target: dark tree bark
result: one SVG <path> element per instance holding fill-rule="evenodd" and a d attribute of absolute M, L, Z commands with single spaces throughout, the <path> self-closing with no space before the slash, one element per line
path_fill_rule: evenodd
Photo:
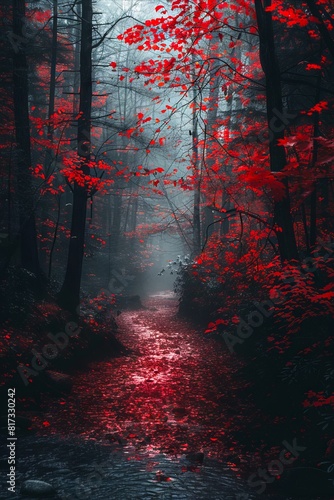
<path fill-rule="evenodd" d="M 278 145 L 278 140 L 284 138 L 284 131 L 287 124 L 283 112 L 281 81 L 281 77 L 278 63 L 276 55 L 275 41 L 272 18 L 272 13 L 264 10 L 271 5 L 271 0 L 255 0 L 255 4 L 260 41 L 260 57 L 261 63 L 266 79 L 266 86 L 267 118 L 269 130 L 269 138 L 270 168 L 272 172 L 281 172 L 286 164 L 286 156 L 284 147 Z M 281 228 L 277 232 L 278 245 L 280 256 L 282 261 L 297 260 L 299 259 L 290 207 L 290 202 L 288 180 L 284 181 L 285 189 L 284 197 L 281 201 L 274 200 L 274 217 L 275 223 Z"/>
<path fill-rule="evenodd" d="M 58 0 L 53 0 L 53 13 L 52 36 L 51 61 L 50 76 L 49 104 L 48 109 L 48 116 L 49 120 L 55 111 L 55 100 L 56 78 L 57 52 L 58 46 Z M 53 139 L 53 127 L 49 121 L 48 128 L 48 138 L 51 142 Z"/>
<path fill-rule="evenodd" d="M 316 245 L 317 235 L 317 183 L 318 182 L 314 181 L 313 186 L 313 190 L 310 197 L 310 250 L 314 250 Z M 314 115 L 314 135 L 313 148 L 311 168 L 315 170 L 316 165 L 318 157 L 318 147 L 319 147 L 317 139 L 320 137 L 319 118 L 319 114 L 317 111 Z M 317 93 L 317 98 L 316 103 L 320 98 L 320 89 Z M 320 79 L 319 84 L 318 90 L 320 86 Z"/>
<path fill-rule="evenodd" d="M 115 186 L 115 191 L 113 197 L 113 209 L 112 216 L 111 237 L 112 245 L 111 250 L 112 254 L 117 256 L 119 252 L 119 247 L 121 226 L 122 204 L 122 197 L 120 189 L 120 181 L 116 179 Z"/>
<path fill-rule="evenodd" d="M 138 196 L 138 190 L 134 193 L 133 197 L 134 195 L 133 201 L 131 205 L 131 231 L 136 231 L 137 224 L 138 204 L 139 199 Z"/>
<path fill-rule="evenodd" d="M 193 165 L 195 180 L 194 194 L 193 209 L 193 254 L 194 256 L 198 255 L 201 251 L 201 217 L 200 213 L 201 191 L 201 181 L 200 176 L 201 176 L 198 153 L 198 121 L 196 105 L 197 98 L 196 93 L 197 91 L 194 85 L 194 94 L 195 92 L 193 114 L 192 141 Z"/>
<path fill-rule="evenodd" d="M 57 216 L 52 242 L 50 250 L 49 260 L 48 271 L 48 277 L 50 280 L 52 272 L 52 267 L 53 255 L 56 243 L 58 232 L 60 220 L 61 206 L 61 199 L 59 195 L 57 199 L 58 204 L 57 211 Z"/>
<path fill-rule="evenodd" d="M 314 0 L 306 0 L 307 5 L 312 15 L 316 18 L 317 22 L 316 23 L 317 27 L 326 46 L 330 52 L 334 59 L 334 41 L 331 37 L 330 33 L 325 23 L 323 18 L 319 7 Z"/>
<path fill-rule="evenodd" d="M 89 176 L 90 170 L 88 165 L 91 157 L 91 118 L 92 94 L 92 0 L 82 0 L 82 14 L 81 37 L 80 60 L 80 96 L 77 141 L 78 147 L 77 151 L 78 155 L 81 159 L 81 173 Z M 59 295 L 59 302 L 70 310 L 75 311 L 80 303 L 80 289 L 84 251 L 87 204 L 87 188 L 75 181 L 73 189 L 73 204 L 70 241 L 66 272 L 64 282 Z"/>
<path fill-rule="evenodd" d="M 209 55 L 212 59 L 210 62 L 210 103 L 207 115 L 207 121 L 205 142 L 206 144 L 205 167 L 210 174 L 212 168 L 215 163 L 216 159 L 213 154 L 213 150 L 215 142 L 214 133 L 215 135 L 215 126 L 217 121 L 219 102 L 219 95 L 221 83 L 221 77 L 219 74 L 219 67 L 215 58 L 217 53 L 212 50 L 212 45 L 217 44 L 219 47 L 219 41 L 218 32 L 215 32 L 211 43 Z M 218 232 L 219 228 L 218 224 L 213 224 L 214 220 L 214 213 L 210 206 L 206 206 L 204 212 L 203 221 L 202 240 L 202 246 L 204 242 L 204 238 L 207 232 L 209 238 L 214 232 Z"/>
<path fill-rule="evenodd" d="M 51 118 L 55 111 L 56 70 L 58 45 L 58 0 L 53 0 L 52 33 L 51 60 L 49 90 L 48 117 L 47 137 L 51 146 L 54 134 L 54 129 Z M 55 247 L 57 237 L 57 233 L 59 225 L 59 201 L 58 204 L 57 220 L 51 246 L 49 258 L 47 263 L 47 253 L 43 250 L 43 246 L 40 247 L 40 254 L 43 267 L 48 267 L 48 277 L 51 278 L 53 251 Z M 52 166 L 52 161 L 54 156 L 51 147 L 50 147 L 46 150 L 44 164 L 44 171 L 47 178 L 50 174 L 50 170 Z M 46 220 L 48 217 L 48 209 L 50 201 L 47 196 L 43 196 L 40 203 L 42 220 Z M 42 241 L 46 241 L 48 234 L 48 228 L 42 223 L 41 231 L 42 237 Z"/>
<path fill-rule="evenodd" d="M 21 264 L 25 268 L 37 275 L 40 275 L 40 269 L 38 256 L 36 227 L 35 223 L 34 202 L 31 172 L 31 155 L 30 126 L 28 100 L 28 68 L 25 50 L 26 40 L 24 36 L 25 4 L 25 0 L 13 0 L 13 88 L 15 131 L 15 136 L 17 148 L 17 187 L 19 207 L 20 229 Z"/>

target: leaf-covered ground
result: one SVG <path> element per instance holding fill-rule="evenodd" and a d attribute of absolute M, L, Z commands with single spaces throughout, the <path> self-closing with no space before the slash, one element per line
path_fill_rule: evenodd
<path fill-rule="evenodd" d="M 177 316 L 177 301 L 173 293 L 162 293 L 151 297 L 146 303 L 146 308 L 135 311 L 125 311 L 118 317 L 119 327 L 117 337 L 127 349 L 127 354 L 99 361 L 92 361 L 89 367 L 72 367 L 73 390 L 71 394 L 61 397 L 44 394 L 38 412 L 29 412 L 34 419 L 34 428 L 41 443 L 62 437 L 66 443 L 70 439 L 106 447 L 116 457 L 115 466 L 122 481 L 122 461 L 137 462 L 150 475 L 154 485 L 198 474 L 200 486 L 206 470 L 212 463 L 219 464 L 236 478 L 247 482 L 251 474 L 255 474 L 257 482 L 259 466 L 270 472 L 269 478 L 278 483 L 272 464 L 281 456 L 284 440 L 292 445 L 294 438 L 303 449 L 295 458 L 285 449 L 284 455 L 289 463 L 285 468 L 309 466 L 312 450 L 304 447 L 305 423 L 290 421 L 288 413 L 272 418 L 261 413 L 254 403 L 250 384 L 242 376 L 242 360 L 235 354 L 229 353 L 225 345 L 216 339 L 203 334 L 203 330 L 194 326 Z M 265 486 L 264 498 L 299 498 L 299 496 L 276 496 L 266 481 L 246 486 L 249 492 L 244 496 L 234 497 L 239 499 L 250 498 L 259 491 L 259 483 Z M 220 476 L 223 488 L 225 475 L 214 466 L 212 480 L 219 491 Z M 42 466 L 37 455 L 33 469 L 38 472 Z M 166 457 L 174 462 L 170 471 Z M 313 492 L 311 498 L 319 498 Z"/>
<path fill-rule="evenodd" d="M 245 413 L 256 412 L 247 400 L 240 396 L 244 391 L 244 381 L 238 378 L 238 359 L 227 354 L 219 342 L 206 338 L 201 330 L 197 331 L 186 322 L 176 316 L 176 299 L 172 296 L 158 295 L 150 299 L 147 309 L 125 312 L 119 317 L 120 329 L 117 337 L 130 350 L 128 355 L 92 364 L 91 369 L 75 375 L 73 392 L 66 400 L 46 401 L 48 417 L 44 425 L 57 432 L 81 434 L 91 438 L 102 438 L 139 448 L 144 445 L 148 450 L 157 450 L 173 454 L 179 454 L 191 451 L 203 451 L 208 457 L 223 458 L 240 456 L 236 441 L 232 439 L 231 429 L 233 425 L 244 426 Z"/>
<path fill-rule="evenodd" d="M 172 456 L 203 452 L 205 457 L 219 460 L 228 464 L 235 472 L 248 475 L 279 456 L 283 440 L 292 441 L 296 437 L 298 444 L 303 444 L 303 431 L 295 422 L 291 427 L 287 426 L 288 420 L 283 416 L 267 417 L 260 412 L 253 403 L 249 384 L 241 375 L 241 360 L 237 355 L 229 353 L 225 346 L 216 339 L 205 336 L 203 332 L 177 316 L 177 301 L 173 294 L 154 295 L 146 304 L 147 308 L 137 311 L 125 311 L 119 317 L 119 339 L 129 350 L 129 355 L 92 363 L 89 369 L 75 374 L 73 393 L 65 399 L 44 400 L 43 425 L 46 433 L 62 433 L 65 437 L 72 434 L 109 443 L 127 450 L 131 457 L 144 453 L 152 457 L 156 453 L 166 453 Z M 309 458 L 307 453 L 301 454 L 293 466 L 307 464 Z M 196 461 L 190 467 L 195 470 L 199 467 Z"/>

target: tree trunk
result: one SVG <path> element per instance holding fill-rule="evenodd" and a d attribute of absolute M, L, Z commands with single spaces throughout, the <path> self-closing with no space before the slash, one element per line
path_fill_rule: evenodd
<path fill-rule="evenodd" d="M 52 36 L 51 61 L 50 78 L 50 84 L 48 114 L 49 121 L 48 128 L 48 139 L 51 143 L 53 139 L 53 127 L 50 120 L 55 111 L 55 100 L 56 78 L 57 52 L 58 40 L 58 0 L 53 0 L 53 13 Z"/>
<path fill-rule="evenodd" d="M 286 164 L 286 158 L 284 146 L 278 146 L 278 140 L 284 138 L 284 131 L 288 121 L 287 117 L 283 115 L 283 110 L 280 72 L 276 56 L 275 43 L 272 19 L 272 13 L 264 10 L 271 5 L 271 0 L 255 0 L 256 13 L 260 39 L 260 57 L 261 63 L 266 79 L 267 117 L 269 132 L 270 168 L 272 172 L 281 172 Z M 274 200 L 274 221 L 278 227 L 277 236 L 280 255 L 282 262 L 290 260 L 297 260 L 299 259 L 290 207 L 290 202 L 288 180 L 284 181 L 285 191 L 283 199 L 279 200 Z"/>
<path fill-rule="evenodd" d="M 209 50 L 210 66 L 210 85 L 209 108 L 207 114 L 207 121 L 205 143 L 205 168 L 211 177 L 213 172 L 212 167 L 216 164 L 217 155 L 213 153 L 216 140 L 215 136 L 219 103 L 219 95 L 221 84 L 221 77 L 219 74 L 219 67 L 220 61 L 216 59 L 217 55 L 217 51 L 212 49 L 212 45 L 216 45 L 219 46 L 219 39 L 218 32 L 214 32 L 212 41 L 211 41 Z M 209 206 L 206 206 L 204 212 L 204 221 L 202 235 L 203 239 L 205 239 L 207 235 L 209 239 L 211 235 L 219 229 L 218 224 L 214 224 L 214 213 L 211 207 L 212 200 L 209 200 Z"/>
<path fill-rule="evenodd" d="M 317 181 L 315 180 L 313 184 L 313 189 L 312 193 L 310 197 L 310 249 L 311 251 L 315 249 L 317 237 Z M 319 125 L 320 117 L 319 112 L 314 112 L 313 122 L 314 130 L 313 149 L 311 163 L 311 169 L 315 172 L 318 158 L 318 151 L 319 145 L 318 140 L 320 136 L 320 123 Z M 317 84 L 317 88 L 315 96 L 315 103 L 319 102 L 321 98 L 321 81 L 322 77 L 321 72 L 318 72 Z M 321 57 L 322 51 L 321 49 L 320 57 Z M 321 48 L 322 50 L 322 42 L 321 44 Z"/>
<path fill-rule="evenodd" d="M 112 244 L 111 251 L 114 256 L 117 256 L 119 252 L 119 247 L 121 226 L 122 204 L 122 195 L 120 190 L 121 184 L 120 180 L 116 180 L 115 185 L 115 192 L 113 196 L 113 208 L 112 217 L 111 238 Z"/>
<path fill-rule="evenodd" d="M 25 45 L 26 41 L 23 37 L 23 26 L 25 18 L 25 0 L 13 0 L 13 39 L 18 42 L 12 45 L 14 49 L 13 58 L 13 95 L 14 103 L 15 135 L 17 146 L 17 182 L 19 209 L 20 227 L 21 265 L 38 276 L 40 272 L 37 244 L 37 237 L 35 221 L 34 206 L 31 171 L 31 156 L 30 127 L 28 101 L 28 68 L 25 50 Z"/>
<path fill-rule="evenodd" d="M 137 218 L 138 208 L 139 202 L 138 204 L 139 198 L 138 188 L 133 194 L 133 198 L 131 206 L 131 228 L 130 230 L 134 232 L 136 231 L 137 223 Z"/>
<path fill-rule="evenodd" d="M 192 144 L 193 166 L 195 182 L 194 192 L 193 211 L 193 255 L 195 256 L 200 254 L 201 250 L 201 224 L 200 209 L 201 195 L 200 178 L 201 174 L 199 165 L 198 144 L 198 119 L 197 114 L 198 112 L 196 102 L 197 104 L 197 97 L 196 93 L 197 89 L 194 83 L 194 104 L 192 122 L 193 122 L 192 133 Z"/>
<path fill-rule="evenodd" d="M 328 27 L 324 21 L 319 8 L 313 0 L 306 0 L 307 5 L 312 15 L 316 20 L 317 27 L 319 31 L 326 46 L 330 52 L 334 59 L 334 41 L 331 36 Z"/>
<path fill-rule="evenodd" d="M 81 159 L 81 173 L 88 176 L 90 172 L 88 165 L 91 157 L 91 116 L 92 94 L 92 0 L 82 0 L 81 48 L 80 49 L 80 96 L 77 141 L 77 148 L 78 155 Z M 87 204 L 87 188 L 75 181 L 73 189 L 73 206 L 71 226 L 71 233 L 67 265 L 65 277 L 63 285 L 59 295 L 59 302 L 73 312 L 77 308 L 80 302 L 80 289 L 84 251 Z"/>

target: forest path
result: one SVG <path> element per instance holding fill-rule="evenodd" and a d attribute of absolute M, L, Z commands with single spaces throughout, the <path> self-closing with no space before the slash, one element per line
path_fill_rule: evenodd
<path fill-rule="evenodd" d="M 120 316 L 118 337 L 129 350 L 128 355 L 91 363 L 89 369 L 75 372 L 73 392 L 64 398 L 44 401 L 42 418 L 37 417 L 37 436 L 22 437 L 20 442 L 21 478 L 34 478 L 48 481 L 56 487 L 61 500 L 87 499 L 134 500 L 140 499 L 183 500 L 248 500 L 256 498 L 256 489 L 248 487 L 245 479 L 257 468 L 254 458 L 240 449 L 232 434 L 235 426 L 245 427 L 252 407 L 242 399 L 243 382 L 237 380 L 238 361 L 223 345 L 177 316 L 177 301 L 173 293 L 160 293 L 149 298 L 142 310 L 123 312 Z"/>
<path fill-rule="evenodd" d="M 238 358 L 229 354 L 222 344 L 216 340 L 203 335 L 203 330 L 196 328 L 177 316 L 177 300 L 171 291 L 150 296 L 145 309 L 124 312 L 118 317 L 119 329 L 118 338 L 130 351 L 129 355 L 93 363 L 89 371 L 81 372 L 75 377 L 73 393 L 68 397 L 60 414 L 50 412 L 49 421 L 53 428 L 95 439 L 106 438 L 112 442 L 117 440 L 135 449 L 142 445 L 151 452 L 157 451 L 177 455 L 191 451 L 200 451 L 212 458 L 225 459 L 240 453 L 230 439 L 231 416 L 235 425 L 238 418 L 243 419 L 245 414 L 245 403 L 238 394 L 243 388 L 243 381 L 237 382 Z M 61 422 L 66 422 L 64 429 Z"/>

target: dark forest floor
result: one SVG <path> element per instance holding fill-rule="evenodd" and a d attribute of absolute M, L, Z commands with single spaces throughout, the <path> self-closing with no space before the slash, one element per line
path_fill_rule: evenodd
<path fill-rule="evenodd" d="M 244 378 L 241 358 L 227 351 L 219 340 L 203 335 L 203 331 L 177 316 L 177 301 L 173 294 L 163 293 L 151 297 L 142 310 L 124 312 L 118 317 L 119 327 L 116 337 L 126 349 L 126 354 L 94 361 L 81 369 L 74 363 L 67 363 L 66 372 L 70 375 L 73 386 L 69 394 L 44 393 L 38 405 L 26 406 L 21 413 L 32 420 L 31 431 L 21 437 L 18 447 L 21 456 L 20 479 L 43 479 L 54 485 L 62 498 L 107 498 L 124 499 L 149 498 L 230 499 L 241 500 L 259 497 L 264 498 L 332 498 L 328 487 L 331 477 L 327 472 L 327 465 L 317 466 L 323 454 L 311 446 L 303 423 L 294 421 L 287 410 L 274 418 L 260 410 L 253 397 L 251 384 Z M 103 470 L 95 474 L 99 480 L 87 482 L 87 477 L 98 457 Z M 266 475 L 259 477 L 260 467 Z"/>

